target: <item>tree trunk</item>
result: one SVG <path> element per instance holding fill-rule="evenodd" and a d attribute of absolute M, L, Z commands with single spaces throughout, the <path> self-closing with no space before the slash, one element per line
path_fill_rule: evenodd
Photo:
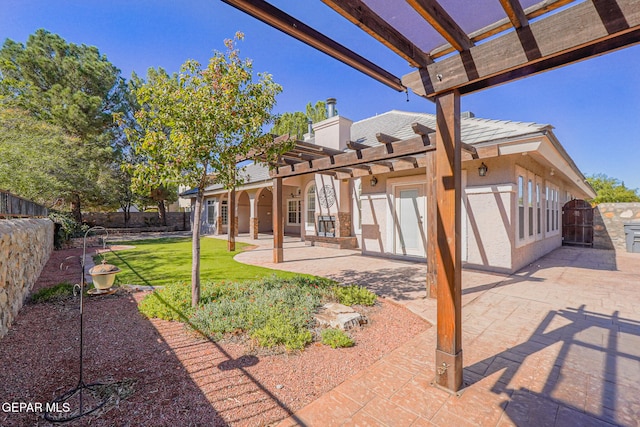
<path fill-rule="evenodd" d="M 127 228 L 129 224 L 130 218 L 130 214 L 131 204 L 129 203 L 121 203 L 121 208 L 123 212 L 124 220 L 124 227 Z"/>
<path fill-rule="evenodd" d="M 157 202 L 159 223 L 164 226 L 167 226 L 166 209 L 165 205 L 164 200 L 161 200 Z"/>
<path fill-rule="evenodd" d="M 192 272 L 191 276 L 192 296 L 192 307 L 196 308 L 198 306 L 200 297 L 200 228 L 202 209 L 204 197 L 204 193 L 202 189 L 200 189 L 196 198 L 194 213 L 194 220 L 192 230 Z"/>
<path fill-rule="evenodd" d="M 72 215 L 77 223 L 80 224 L 82 223 L 81 205 L 80 198 L 79 194 L 75 194 L 72 196 L 71 207 Z"/>

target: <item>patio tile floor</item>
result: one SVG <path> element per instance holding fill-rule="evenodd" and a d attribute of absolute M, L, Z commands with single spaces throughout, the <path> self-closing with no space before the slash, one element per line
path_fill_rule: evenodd
<path fill-rule="evenodd" d="M 430 385 L 435 373 L 436 328 L 431 328 L 383 357 L 376 363 L 281 422 L 280 426 L 580 426 L 640 426 L 640 254 L 562 247 L 511 276 L 463 270 L 463 356 L 465 389 L 456 395 Z M 320 275 L 344 282 L 364 284 L 381 296 L 394 300 L 434 324 L 436 317 L 436 300 L 425 298 L 424 283 L 426 268 L 423 264 L 360 256 L 357 252 L 305 246 L 294 239 L 285 239 L 284 264 L 273 264 L 270 238 L 258 239 L 258 249 L 237 255 L 237 261 L 280 269 Z"/>

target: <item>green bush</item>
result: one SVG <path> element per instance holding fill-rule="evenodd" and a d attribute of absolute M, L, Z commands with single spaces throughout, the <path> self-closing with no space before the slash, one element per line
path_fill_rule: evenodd
<path fill-rule="evenodd" d="M 73 291 L 74 285 L 68 282 L 63 282 L 56 285 L 49 287 L 41 289 L 33 294 L 30 298 L 31 302 L 38 303 L 55 302 L 67 300 L 73 296 Z"/>
<path fill-rule="evenodd" d="M 337 329 L 324 329 L 321 334 L 321 340 L 324 345 L 328 345 L 335 349 L 339 347 L 350 347 L 354 345 L 354 340 L 347 335 L 344 331 Z"/>
<path fill-rule="evenodd" d="M 334 286 L 334 292 L 340 303 L 347 306 L 358 305 L 372 306 L 376 300 L 376 295 L 364 287 L 356 285 L 351 285 L 347 286 Z"/>
<path fill-rule="evenodd" d="M 83 236 L 84 231 L 85 233 L 89 226 L 78 223 L 74 218 L 71 213 L 52 210 L 49 213 L 48 218 L 55 224 L 54 245 L 55 249 L 59 249 L 73 237 Z"/>
<path fill-rule="evenodd" d="M 191 306 L 191 288 L 190 284 L 180 283 L 174 283 L 156 290 L 152 293 L 146 296 L 140 303 L 138 307 L 140 312 L 149 318 L 158 318 L 173 321 L 185 321 L 193 314 L 193 309 Z M 212 286 L 203 285 L 201 288 L 201 304 L 210 301 L 215 298 L 217 289 Z"/>

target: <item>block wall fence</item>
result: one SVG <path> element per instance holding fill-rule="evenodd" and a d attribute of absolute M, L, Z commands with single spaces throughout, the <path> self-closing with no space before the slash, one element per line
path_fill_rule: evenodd
<path fill-rule="evenodd" d="M 635 223 L 640 223 L 640 203 L 601 203 L 594 210 L 594 248 L 605 249 L 613 249 L 626 251 L 624 224 Z"/>
<path fill-rule="evenodd" d="M 11 324 L 15 318 L 49 258 L 54 248 L 54 223 L 48 219 L 0 219 L 0 339 L 6 334 Z"/>

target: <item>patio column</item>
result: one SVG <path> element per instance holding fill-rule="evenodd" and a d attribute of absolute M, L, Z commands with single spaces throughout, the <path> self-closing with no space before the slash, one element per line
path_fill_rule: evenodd
<path fill-rule="evenodd" d="M 228 251 L 235 251 L 235 239 L 237 227 L 236 214 L 236 192 L 234 187 L 233 189 L 229 190 L 228 197 L 228 213 L 227 218 L 228 230 Z"/>
<path fill-rule="evenodd" d="M 273 263 L 281 263 L 284 261 L 283 256 L 284 225 L 283 198 L 283 187 L 282 178 L 274 178 L 273 183 L 273 234 L 274 238 L 273 259 Z"/>
<path fill-rule="evenodd" d="M 257 196 L 257 192 L 249 193 L 250 207 L 250 221 L 249 226 L 251 239 L 258 239 L 259 224 L 258 223 L 258 202 L 259 198 Z"/>
<path fill-rule="evenodd" d="M 437 273 L 437 319 L 436 384 L 453 392 L 460 390 L 463 382 L 462 371 L 461 308 L 461 219 L 461 150 L 460 127 L 460 93 L 454 90 L 436 97 L 436 157 L 437 227 L 437 247 L 436 251 Z"/>

